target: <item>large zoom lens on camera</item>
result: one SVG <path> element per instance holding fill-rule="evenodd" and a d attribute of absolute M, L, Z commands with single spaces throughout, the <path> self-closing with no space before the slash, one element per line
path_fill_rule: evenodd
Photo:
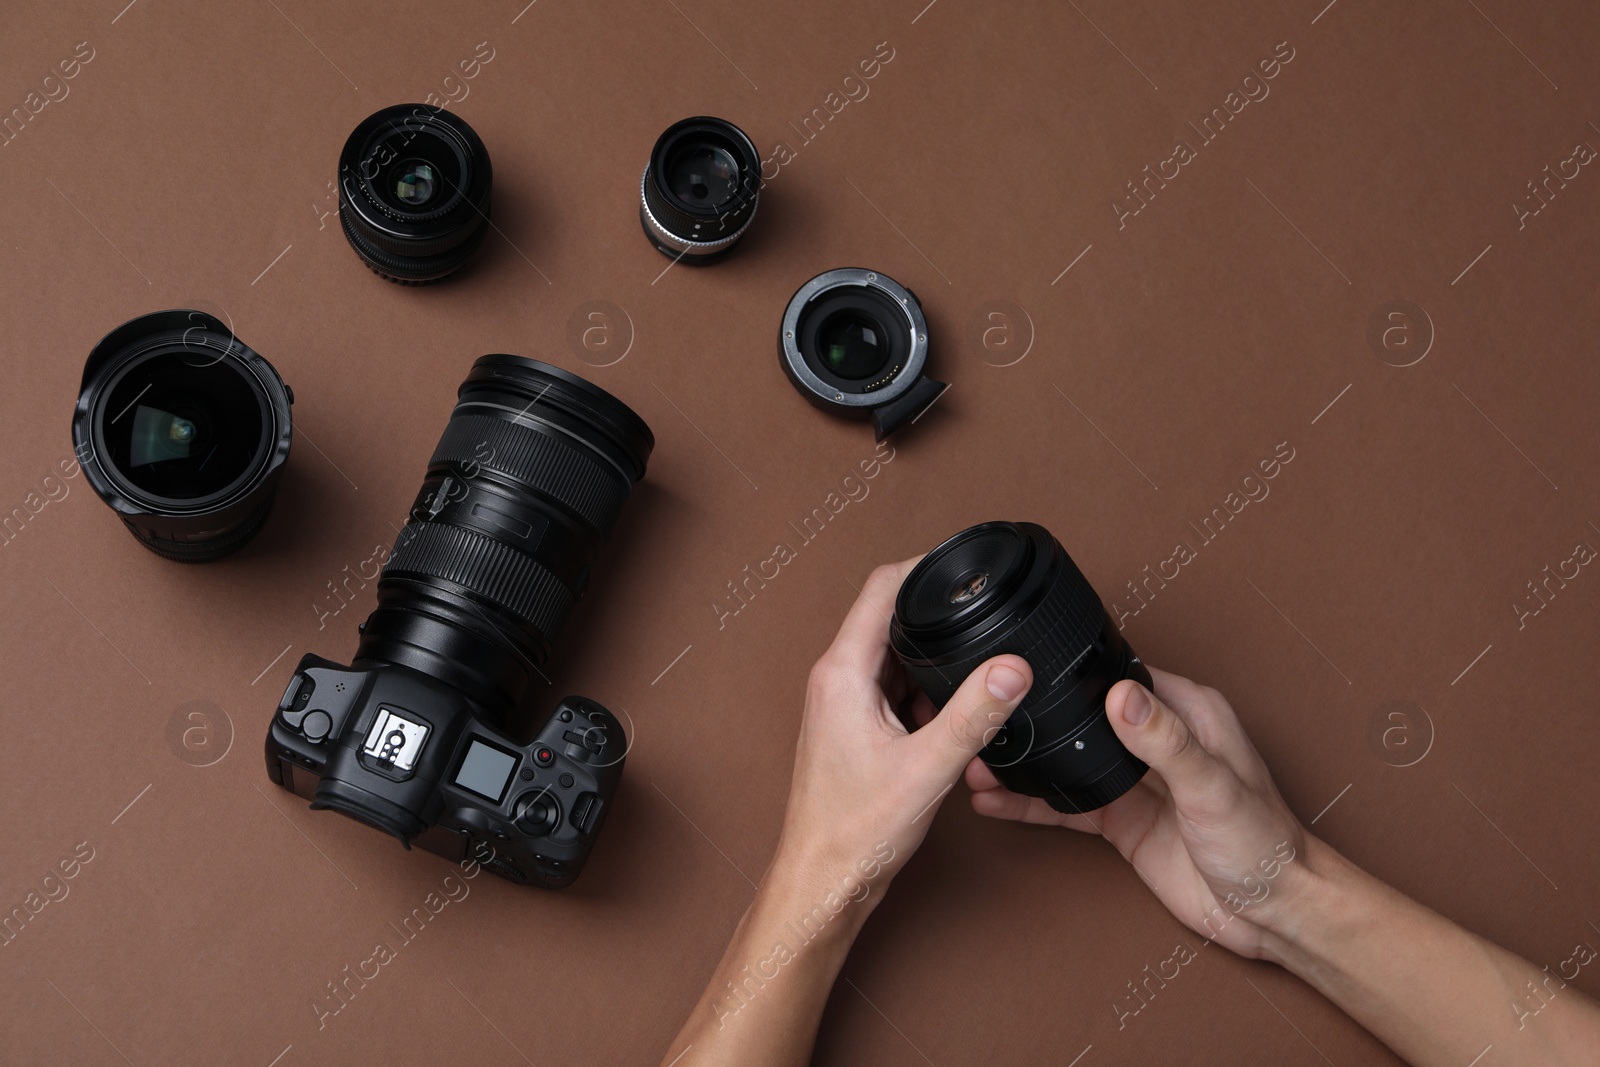
<path fill-rule="evenodd" d="M 486 147 L 468 124 L 448 111 L 427 105 L 407 104 L 382 109 L 359 124 L 346 141 L 340 160 L 339 199 L 341 226 L 354 251 L 373 271 L 391 281 L 408 285 L 434 282 L 457 270 L 481 244 L 489 227 L 492 168 Z"/>
<path fill-rule="evenodd" d="M 973 669 L 992 656 L 1008 652 L 1025 658 L 1033 669 L 1034 683 L 1019 706 L 980 754 L 1000 782 L 1015 792 L 1044 799 L 1056 810 L 1069 813 L 1089 811 L 1110 803 L 1137 783 L 1148 767 L 1120 744 L 1103 706 L 1110 687 L 1123 678 L 1132 678 L 1149 688 L 1151 677 L 1108 616 L 1097 594 L 1053 535 L 1034 523 L 990 522 L 971 527 L 939 545 L 914 568 L 899 590 L 891 630 L 892 646 L 914 680 L 941 708 Z"/>
<path fill-rule="evenodd" d="M 648 426 L 627 406 L 601 389 L 559 368 L 513 355 L 487 355 L 477 360 L 459 391 L 457 403 L 431 459 L 425 480 L 378 585 L 378 605 L 364 626 L 355 665 L 402 664 L 455 687 L 500 714 L 523 703 L 564 622 L 589 582 L 590 565 L 636 482 L 643 477 L 654 440 Z"/>
<path fill-rule="evenodd" d="M 646 234 L 661 253 L 689 264 L 708 264 L 722 258 L 742 238 L 756 212 L 761 181 L 760 163 L 752 141 L 736 126 L 722 119 L 702 116 L 683 120 L 666 129 L 655 144 L 641 181 L 640 220 Z"/>
<path fill-rule="evenodd" d="M 164 557 L 184 562 L 204 562 L 222 557 L 244 545 L 265 521 L 291 444 L 291 394 L 269 362 L 238 340 L 220 320 L 198 311 L 175 310 L 143 315 L 113 330 L 89 353 L 72 427 L 75 450 L 90 484 L 142 544 Z"/>

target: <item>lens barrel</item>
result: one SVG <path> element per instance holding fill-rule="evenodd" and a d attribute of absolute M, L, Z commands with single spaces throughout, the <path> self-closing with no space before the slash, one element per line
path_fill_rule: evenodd
<path fill-rule="evenodd" d="M 576 375 L 531 359 L 499 354 L 479 357 L 459 391 L 458 401 L 430 461 L 424 482 L 378 584 L 378 605 L 364 625 L 355 665 L 402 664 L 448 684 L 502 715 L 523 702 L 562 625 L 588 583 L 591 562 L 611 530 L 634 484 L 643 477 L 655 440 L 647 425 L 622 402 Z"/>
<path fill-rule="evenodd" d="M 458 269 L 481 244 L 489 228 L 492 165 L 483 142 L 466 122 L 442 108 L 420 104 L 403 104 L 382 109 L 361 122 L 346 141 L 340 158 L 339 199 L 341 225 L 351 246 L 372 271 L 395 283 L 417 285 L 438 281 Z"/>
<path fill-rule="evenodd" d="M 142 315 L 113 330 L 94 347 L 87 360 L 72 425 L 74 448 L 91 487 L 118 515 L 138 541 L 161 556 L 181 562 L 206 562 L 225 556 L 246 544 L 266 519 L 290 449 L 292 394 L 270 363 L 236 338 L 223 322 L 201 311 L 178 309 Z"/>
<path fill-rule="evenodd" d="M 752 141 L 736 125 L 718 118 L 702 116 L 680 120 L 662 133 L 655 144 L 641 180 L 640 221 L 647 236 L 661 253 L 688 264 L 707 265 L 724 257 L 743 236 L 757 210 L 761 182 L 760 161 Z"/>
<path fill-rule="evenodd" d="M 1044 798 L 1058 812 L 1086 812 L 1110 803 L 1138 782 L 1148 767 L 1123 746 L 1110 725 L 1103 705 L 1110 687 L 1125 677 L 1150 687 L 1151 677 L 1110 619 L 1097 594 L 1056 538 L 1034 523 L 989 522 L 964 530 L 932 550 L 909 574 L 898 593 L 890 643 L 912 678 L 941 708 L 973 669 L 996 654 L 1009 653 L 1024 657 L 1033 669 L 1034 685 L 980 755 L 1001 783 L 1020 794 Z"/>

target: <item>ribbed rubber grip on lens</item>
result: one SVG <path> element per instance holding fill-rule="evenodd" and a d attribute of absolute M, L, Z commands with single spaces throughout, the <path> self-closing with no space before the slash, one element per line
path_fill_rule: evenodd
<path fill-rule="evenodd" d="M 551 641 L 577 600 L 573 593 L 551 572 L 523 553 L 469 529 L 436 523 L 411 523 L 403 530 L 382 575 L 385 580 L 410 574 L 453 582 L 535 628 Z"/>
<path fill-rule="evenodd" d="M 908 671 L 937 707 L 943 707 L 969 673 L 986 660 L 1002 653 L 1021 655 L 1032 666 L 1035 682 L 1018 708 L 1026 710 L 1050 694 L 1053 684 L 1100 635 L 1107 616 L 1096 592 L 1076 566 L 1066 562 L 1051 584 L 1040 604 L 1009 634 L 965 658 L 934 666 L 908 666 Z"/>
<path fill-rule="evenodd" d="M 493 471 L 515 480 L 569 508 L 604 536 L 609 534 L 631 489 L 621 472 L 603 465 L 583 450 L 558 437 L 506 420 L 483 415 L 459 414 L 450 420 L 430 461 L 430 466 L 446 463 L 460 466 L 471 472 L 475 467 Z"/>

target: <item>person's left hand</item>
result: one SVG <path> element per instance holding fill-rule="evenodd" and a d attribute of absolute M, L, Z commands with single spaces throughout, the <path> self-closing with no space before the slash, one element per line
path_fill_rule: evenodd
<path fill-rule="evenodd" d="M 937 714 L 928 697 L 913 686 L 889 645 L 890 620 L 899 586 L 919 559 L 878 567 L 868 579 L 834 641 L 810 672 L 785 822 L 772 871 L 819 895 L 868 883 L 881 883 L 900 869 L 924 839 L 938 805 L 962 775 L 969 761 L 1006 721 L 1032 683 L 1031 667 L 1020 656 L 1000 655 L 978 666 Z M 896 711 L 902 711 L 923 728 L 909 733 Z"/>

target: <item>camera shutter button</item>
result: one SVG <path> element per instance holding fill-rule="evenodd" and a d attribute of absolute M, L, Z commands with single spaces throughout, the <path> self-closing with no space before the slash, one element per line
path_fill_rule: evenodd
<path fill-rule="evenodd" d="M 332 728 L 332 719 L 326 711 L 320 710 L 314 710 L 305 714 L 301 721 L 300 730 L 307 740 L 314 742 L 320 742 L 327 738 Z"/>

